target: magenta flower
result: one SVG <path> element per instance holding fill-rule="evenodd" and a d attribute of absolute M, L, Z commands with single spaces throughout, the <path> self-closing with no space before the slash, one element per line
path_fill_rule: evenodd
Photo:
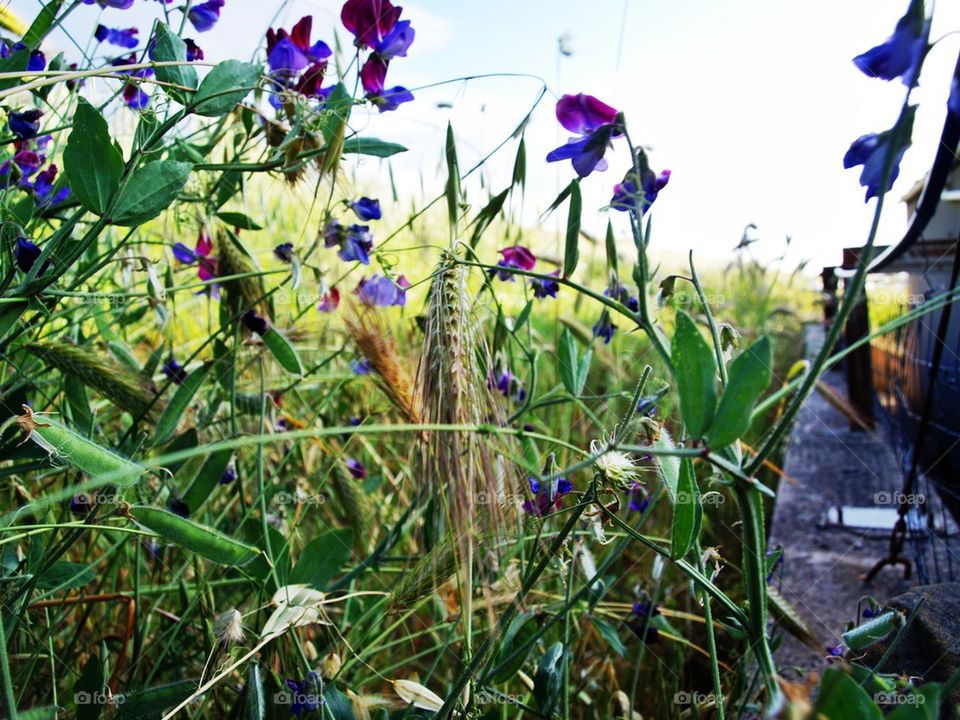
<path fill-rule="evenodd" d="M 513 273 L 509 269 L 517 269 L 529 271 L 533 269 L 536 262 L 536 258 L 530 250 L 521 246 L 512 246 L 499 251 L 502 256 L 496 267 L 489 270 L 490 277 L 498 277 L 503 281 L 514 281 Z"/>
<path fill-rule="evenodd" d="M 567 479 L 561 476 L 548 483 L 544 483 L 532 477 L 528 477 L 528 483 L 534 498 L 526 500 L 523 504 L 523 512 L 536 517 L 544 517 L 554 512 L 560 508 L 563 496 L 572 491 L 573 486 Z"/>
<path fill-rule="evenodd" d="M 205 281 L 211 280 L 217 276 L 218 263 L 216 258 L 210 257 L 213 247 L 211 238 L 205 230 L 201 230 L 198 236 L 196 248 L 192 250 L 182 243 L 178 242 L 173 245 L 173 253 L 178 261 L 188 265 L 198 263 L 198 276 L 200 280 Z"/>
<path fill-rule="evenodd" d="M 283 29 L 275 30 L 271 28 L 267 33 L 267 52 L 270 69 L 275 73 L 296 73 L 313 63 L 325 62 L 333 53 L 328 45 L 322 41 L 311 44 L 312 16 L 301 17 L 289 33 Z"/>
<path fill-rule="evenodd" d="M 361 48 L 369 47 L 375 49 L 397 24 L 403 8 L 393 6 L 390 0 L 346 0 L 341 12 L 341 19 L 346 29 L 354 35 L 356 45 Z"/>
<path fill-rule="evenodd" d="M 556 116 L 561 125 L 569 131 L 581 135 L 590 133 L 605 125 L 614 124 L 618 111 L 594 97 L 581 93 L 576 95 L 564 95 L 558 102 L 556 108 Z"/>
<path fill-rule="evenodd" d="M 184 38 L 184 42 L 186 46 L 186 59 L 189 61 L 196 61 L 204 59 L 204 54 L 202 49 L 197 45 L 195 41 L 189 38 Z"/>
<path fill-rule="evenodd" d="M 84 4 L 91 5 L 96 4 L 103 8 L 128 9 L 133 6 L 133 0 L 83 0 Z"/>
<path fill-rule="evenodd" d="M 340 294 L 336 287 L 332 288 L 321 296 L 317 309 L 321 312 L 327 313 L 334 312 L 338 307 L 340 303 Z"/>
<path fill-rule="evenodd" d="M 616 120 L 619 114 L 616 110 L 595 98 L 581 93 L 577 95 L 565 95 L 558 101 L 556 109 L 557 118 L 563 127 L 572 132 L 578 133 L 577 137 L 572 137 L 566 144 L 551 151 L 546 158 L 549 163 L 569 159 L 580 178 L 586 177 L 595 170 L 603 171 L 608 167 L 603 155 L 611 144 L 611 139 L 623 133 Z"/>

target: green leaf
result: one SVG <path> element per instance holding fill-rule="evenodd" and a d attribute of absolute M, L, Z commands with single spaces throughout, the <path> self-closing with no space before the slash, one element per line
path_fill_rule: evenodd
<path fill-rule="evenodd" d="M 226 60 L 215 66 L 202 81 L 192 101 L 190 108 L 196 114 L 211 117 L 217 117 L 228 113 L 256 87 L 261 74 L 260 66 L 235 60 Z"/>
<path fill-rule="evenodd" d="M 0 304 L 0 340 L 17 324 L 20 318 L 29 306 L 27 300 L 14 300 L 16 301 Z"/>
<path fill-rule="evenodd" d="M 678 492 L 680 469 L 680 458 L 675 455 L 655 455 L 655 461 L 658 466 L 661 478 L 668 492 L 668 496 L 671 503 L 675 503 Z M 651 445 L 657 450 L 673 451 L 676 447 L 666 428 L 662 428 L 658 436 Z"/>
<path fill-rule="evenodd" d="M 186 505 L 192 514 L 199 510 L 209 497 L 217 485 L 228 465 L 233 453 L 232 448 L 215 452 L 206 457 L 202 465 L 180 498 Z"/>
<path fill-rule="evenodd" d="M 192 168 L 192 164 L 173 161 L 157 161 L 142 166 L 133 173 L 116 204 L 112 218 L 115 225 L 130 227 L 142 224 L 158 216 L 173 203 L 187 182 Z"/>
<path fill-rule="evenodd" d="M 183 40 L 162 23 L 157 23 L 155 35 L 155 42 L 151 55 L 154 60 L 164 62 L 176 62 L 187 63 L 187 48 Z M 175 85 L 196 89 L 198 81 L 196 68 L 189 64 L 183 64 L 174 66 L 157 66 L 154 70 L 157 80 Z M 164 87 L 166 93 L 183 104 L 192 93 L 175 87 Z"/>
<path fill-rule="evenodd" d="M 305 583 L 318 590 L 325 590 L 330 581 L 338 574 L 351 555 L 354 533 L 353 528 L 344 528 L 325 532 L 313 540 L 305 547 L 290 576 L 290 584 Z"/>
<path fill-rule="evenodd" d="M 344 141 L 342 154 L 358 154 L 382 158 L 387 158 L 402 152 L 406 152 L 407 148 L 399 144 L 385 141 L 374 138 L 368 138 L 352 137 Z"/>
<path fill-rule="evenodd" d="M 558 641 L 551 646 L 542 657 L 538 665 L 534 680 L 534 697 L 543 714 L 549 717 L 557 706 L 561 697 L 563 672 L 564 648 L 563 643 Z"/>
<path fill-rule="evenodd" d="M 838 667 L 830 667 L 824 672 L 816 705 L 811 716 L 830 720 L 881 720 L 883 714 L 867 693 L 852 677 Z"/>
<path fill-rule="evenodd" d="M 256 231 L 263 230 L 262 226 L 257 223 L 247 215 L 239 212 L 234 212 L 224 211 L 216 213 L 216 216 L 226 224 L 242 230 Z"/>
<path fill-rule="evenodd" d="M 722 448 L 738 439 L 749 429 L 752 412 L 760 395 L 766 390 L 772 380 L 772 353 L 770 339 L 764 335 L 736 358 L 730 366 L 728 378 L 709 436 L 709 444 L 712 449 Z"/>
<path fill-rule="evenodd" d="M 148 687 L 116 697 L 117 712 L 115 716 L 117 720 L 142 720 L 159 717 L 163 710 L 173 707 L 183 701 L 197 689 L 197 683 L 191 679 L 164 685 Z"/>
<path fill-rule="evenodd" d="M 42 589 L 65 589 L 83 587 L 96 579 L 92 566 L 81 563 L 76 563 L 65 561 L 57 561 L 44 571 L 37 580 L 37 586 Z"/>
<path fill-rule="evenodd" d="M 605 239 L 605 246 L 608 269 L 616 273 L 618 269 L 618 259 L 617 254 L 616 241 L 612 226 L 612 222 L 608 220 Z"/>
<path fill-rule="evenodd" d="M 886 716 L 886 720 L 937 720 L 941 717 L 940 713 L 941 705 L 941 685 L 937 683 L 927 683 L 911 692 L 901 689 L 890 699 L 896 699 L 899 703 L 894 711 Z"/>
<path fill-rule="evenodd" d="M 105 685 L 105 680 L 101 658 L 95 654 L 90 654 L 82 669 L 80 674 L 73 688 L 73 697 L 76 708 L 76 720 L 98 720 L 109 698 L 102 692 Z"/>
<path fill-rule="evenodd" d="M 671 555 L 673 559 L 679 559 L 685 556 L 693 544 L 699 529 L 702 513 L 702 508 L 691 457 L 681 457 L 680 462 L 680 469 L 676 499 L 673 506 L 673 524 L 671 538 Z"/>
<path fill-rule="evenodd" d="M 569 278 L 575 270 L 579 259 L 579 241 L 582 207 L 582 198 L 578 179 L 571 182 L 570 200 L 568 214 L 564 260 L 562 273 L 564 278 Z"/>
<path fill-rule="evenodd" d="M 474 228 L 470 242 L 470 247 L 475 249 L 484 232 L 496 218 L 501 211 L 510 191 L 510 187 L 491 198 L 487 204 L 480 210 L 473 222 Z"/>
<path fill-rule="evenodd" d="M 526 175 L 526 158 L 525 139 L 521 136 L 517 149 L 512 173 L 511 188 L 519 186 L 522 191 L 525 187 Z"/>
<path fill-rule="evenodd" d="M 208 373 L 213 368 L 213 363 L 206 363 L 189 374 L 178 387 L 171 400 L 158 421 L 154 442 L 155 445 L 160 445 L 172 436 L 183 414 L 202 385 Z"/>
<path fill-rule="evenodd" d="M 537 631 L 538 623 L 534 612 L 529 610 L 518 613 L 511 622 L 504 634 L 499 645 L 497 665 L 512 654 L 518 648 L 524 646 Z M 525 653 L 521 653 L 512 661 L 497 672 L 493 677 L 495 683 L 505 682 L 514 676 L 524 664 L 531 649 L 532 644 Z"/>
<path fill-rule="evenodd" d="M 611 650 L 622 657 L 626 657 L 626 648 L 619 636 L 615 627 L 608 622 L 598 617 L 591 616 L 590 620 L 607 643 Z"/>
<path fill-rule="evenodd" d="M 323 693 L 324 706 L 329 712 L 333 720 L 355 720 L 355 715 L 353 709 L 353 704 L 349 697 L 339 690 L 333 683 L 327 685 Z"/>
<path fill-rule="evenodd" d="M 144 506 L 133 506 L 130 511 L 134 520 L 174 544 L 223 565 L 242 565 L 260 555 L 257 549 L 233 539 L 211 528 L 199 524 L 159 508 Z"/>
<path fill-rule="evenodd" d="M 5 73 L 25 73 L 28 66 L 30 51 L 27 49 L 23 49 L 9 55 L 8 57 L 0 59 L 0 72 Z M 0 80 L 0 90 L 6 90 L 19 84 L 23 79 L 13 77 L 11 78 Z"/>
<path fill-rule="evenodd" d="M 45 4 L 32 23 L 22 39 L 25 45 L 30 48 L 37 48 L 49 32 L 64 1 L 65 0 L 53 0 Z"/>
<path fill-rule="evenodd" d="M 716 368 L 713 353 L 694 322 L 686 312 L 680 310 L 676 319 L 676 328 L 671 347 L 671 358 L 679 396 L 682 418 L 689 434 L 696 438 L 702 437 L 710 426 L 716 407 Z"/>
<path fill-rule="evenodd" d="M 72 124 L 72 130 L 63 154 L 64 165 L 72 193 L 84 208 L 99 215 L 105 212 L 111 198 L 119 186 L 124 166 L 123 156 L 115 141 L 111 138 L 107 124 L 100 112 L 84 99 L 80 97 Z"/>
<path fill-rule="evenodd" d="M 561 381 L 568 392 L 575 396 L 579 395 L 586 380 L 586 374 L 581 366 L 581 362 L 577 348 L 577 343 L 569 329 L 564 328 L 560 336 L 557 347 L 558 361 L 558 369 Z M 585 355 L 588 359 L 587 370 L 589 366 L 589 356 Z"/>
<path fill-rule="evenodd" d="M 43 707 L 30 709 L 25 711 L 18 711 L 17 716 L 18 720 L 57 720 L 58 710 L 57 706 L 45 706 Z"/>
<path fill-rule="evenodd" d="M 299 375 L 303 373 L 303 369 L 298 356 L 293 346 L 286 337 L 278 331 L 271 327 L 266 332 L 261 338 L 267 348 L 281 367 L 288 372 L 295 375 Z"/>
<path fill-rule="evenodd" d="M 266 696 L 259 664 L 254 662 L 249 665 L 247 673 L 247 680 L 245 692 L 244 713 L 245 720 L 266 720 L 267 715 Z"/>

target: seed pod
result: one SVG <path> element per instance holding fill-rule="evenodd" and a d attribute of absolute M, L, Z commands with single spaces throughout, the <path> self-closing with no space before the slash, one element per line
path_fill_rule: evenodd
<path fill-rule="evenodd" d="M 87 348 L 63 342 L 27 343 L 24 348 L 43 361 L 55 367 L 63 373 L 98 391 L 115 405 L 138 419 L 145 418 L 154 423 L 164 408 L 153 392 L 144 387 L 140 379 L 118 363 L 106 360 L 96 355 Z"/>
<path fill-rule="evenodd" d="M 135 506 L 130 509 L 130 517 L 140 524 L 168 540 L 172 543 L 215 562 L 225 565 L 243 565 L 261 553 L 258 549 L 235 540 L 211 528 L 199 524 L 162 509 L 145 506 Z"/>
<path fill-rule="evenodd" d="M 49 418 L 37 418 L 28 406 L 23 406 L 25 414 L 16 418 L 16 422 L 26 435 L 26 439 L 34 442 L 56 458 L 60 459 L 95 478 L 107 477 L 112 484 L 124 487 L 132 485 L 146 472 L 145 468 L 103 447 L 80 435 L 69 428 Z"/>
<path fill-rule="evenodd" d="M 228 280 L 222 283 L 228 305 L 232 312 L 238 315 L 247 310 L 253 309 L 269 319 L 269 312 L 263 299 L 266 294 L 261 276 L 253 274 L 258 272 L 250 258 L 239 249 L 238 242 L 229 230 L 221 227 L 216 234 L 218 265 L 218 274 L 222 276 L 247 275 L 250 276 Z"/>

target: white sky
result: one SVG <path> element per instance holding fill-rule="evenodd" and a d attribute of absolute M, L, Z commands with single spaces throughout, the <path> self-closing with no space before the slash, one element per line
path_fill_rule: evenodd
<path fill-rule="evenodd" d="M 392 62 L 387 82 L 413 88 L 418 100 L 393 113 L 370 117 L 365 134 L 404 143 L 413 150 L 393 160 L 399 187 L 441 193 L 444 127 L 449 118 L 457 133 L 462 168 L 507 136 L 537 97 L 540 81 L 521 77 L 484 79 L 416 91 L 417 87 L 467 75 L 523 72 L 543 79 L 549 90 L 527 130 L 528 188 L 525 219 L 532 223 L 573 175 L 569 163 L 546 165 L 544 155 L 567 138 L 552 114 L 556 95 L 587 92 L 624 111 L 634 141 L 649 147 L 653 168 L 673 170 L 670 184 L 654 205 L 654 246 L 718 257 L 728 256 L 749 221 L 759 226 L 756 254 L 771 258 L 780 252 L 784 235 L 794 235 L 792 259 L 812 258 L 811 269 L 839 261 L 841 247 L 863 243 L 873 207 L 864 203 L 857 170 L 843 171 L 842 156 L 856 136 L 890 127 L 902 100 L 903 85 L 868 78 L 855 69 L 850 58 L 888 37 L 908 0 L 726 0 L 591 0 L 491 0 L 463 2 L 420 0 L 402 5 L 418 34 L 408 56 Z M 275 14 L 286 28 L 304 14 L 314 14 L 314 36 L 333 45 L 333 28 L 348 42 L 339 24 L 340 0 L 227 0 L 220 23 L 208 34 L 191 33 L 211 60 L 252 56 Z M 960 35 L 951 35 L 932 50 L 913 99 L 921 103 L 913 140 L 885 216 L 879 242 L 896 242 L 905 227 L 905 212 L 898 198 L 930 166 L 942 123 L 950 75 L 960 43 Z M 596 210 L 608 202 L 612 186 L 626 171 L 628 157 L 621 140 L 606 173 L 595 173 L 584 181 L 584 230 L 601 233 L 607 218 Z M 84 39 L 98 20 L 112 27 L 139 26 L 145 35 L 159 4 L 141 0 L 129 11 L 77 8 L 66 29 Z M 937 2 L 933 38 L 960 29 L 960 2 Z M 497 192 L 509 182 L 513 145 L 489 169 L 490 188 Z M 37 11 L 39 0 L 13 0 L 9 5 L 27 19 Z M 78 53 L 60 31 L 49 39 L 47 49 Z M 574 56 L 560 58 L 556 38 L 568 32 Z M 475 185 L 470 198 L 477 208 L 485 199 Z M 380 163 L 367 163 L 364 171 L 381 173 Z M 616 228 L 626 233 L 625 218 L 615 217 Z"/>

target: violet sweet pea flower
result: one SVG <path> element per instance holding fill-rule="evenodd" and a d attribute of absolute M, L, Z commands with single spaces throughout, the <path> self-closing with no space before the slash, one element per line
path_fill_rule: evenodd
<path fill-rule="evenodd" d="M 580 178 L 586 177 L 595 170 L 604 171 L 607 166 L 604 156 L 606 150 L 611 144 L 611 139 L 623 133 L 616 123 L 618 111 L 594 97 L 582 93 L 577 95 L 564 95 L 557 103 L 556 112 L 558 120 L 564 128 L 580 134 L 546 155 L 548 163 L 569 159 Z"/>
<path fill-rule="evenodd" d="M 348 457 L 345 462 L 345 463 L 350 474 L 354 479 L 359 480 L 365 479 L 367 475 L 367 471 L 364 465 L 354 458 L 352 457 Z"/>
<path fill-rule="evenodd" d="M 42 116 L 42 111 L 37 109 L 33 109 L 20 112 L 13 112 L 8 115 L 8 126 L 11 132 L 18 138 L 22 140 L 30 139 L 36 136 L 39 131 L 40 119 Z"/>
<path fill-rule="evenodd" d="M 397 23 L 383 38 L 377 45 L 374 52 L 387 63 L 395 57 L 406 57 L 407 51 L 415 38 L 415 32 L 411 25 L 410 21 L 406 20 Z"/>
<path fill-rule="evenodd" d="M 194 251 L 179 241 L 173 245 L 173 253 L 178 261 L 187 265 L 198 263 L 198 276 L 200 280 L 207 281 L 216 277 L 218 267 L 216 258 L 210 257 L 213 248 L 212 240 L 206 231 L 201 230 Z"/>
<path fill-rule="evenodd" d="M 495 268 L 492 268 L 488 271 L 491 277 L 497 277 L 502 281 L 514 281 L 514 276 L 509 269 L 519 269 L 528 271 L 533 269 L 536 262 L 536 258 L 530 250 L 521 246 L 512 246 L 499 251 L 502 257 Z"/>
<path fill-rule="evenodd" d="M 241 318 L 242 324 L 250 331 L 263 337 L 269 331 L 269 323 L 265 318 L 252 309 L 245 312 Z"/>
<path fill-rule="evenodd" d="M 275 246 L 273 252 L 275 257 L 279 260 L 286 263 L 292 263 L 295 254 L 294 252 L 293 243 L 289 242 L 285 242 Z"/>
<path fill-rule="evenodd" d="M 16 245 L 14 253 L 17 266 L 24 273 L 28 273 L 32 268 L 34 264 L 41 254 L 41 250 L 35 243 L 24 237 L 19 237 L 16 241 Z"/>
<path fill-rule="evenodd" d="M 947 103 L 948 111 L 960 120 L 960 74 L 955 74 L 952 81 L 950 94 Z"/>
<path fill-rule="evenodd" d="M 57 193 L 52 195 L 53 188 L 57 178 L 58 170 L 57 165 L 51 163 L 47 168 L 37 174 L 33 182 L 32 188 L 39 207 L 46 207 L 54 205 L 67 199 L 70 194 L 70 189 L 67 185 L 63 185 Z"/>
<path fill-rule="evenodd" d="M 301 17 L 288 34 L 284 29 L 275 30 L 271 28 L 267 33 L 267 45 L 268 63 L 272 72 L 295 74 L 312 63 L 324 62 L 333 54 L 328 45 L 322 41 L 311 44 L 312 16 Z"/>
<path fill-rule="evenodd" d="M 899 174 L 899 167 L 903 156 L 910 143 L 916 106 L 909 106 L 904 117 L 905 126 L 899 134 L 897 128 L 879 133 L 868 133 L 855 140 L 843 158 L 843 164 L 846 169 L 862 165 L 860 184 L 867 189 L 865 200 L 869 201 L 871 197 L 877 197 L 889 191 Z M 882 184 L 888 153 L 892 153 L 892 162 L 886 184 Z"/>
<path fill-rule="evenodd" d="M 207 0 L 207 1 L 191 7 L 188 13 L 188 18 L 195 29 L 199 32 L 205 32 L 210 30 L 216 23 L 219 19 L 221 10 L 225 4 L 225 0 Z"/>
<path fill-rule="evenodd" d="M 544 517 L 559 509 L 564 495 L 572 491 L 573 486 L 566 478 L 561 476 L 548 483 L 544 483 L 532 477 L 528 477 L 528 483 L 534 498 L 525 501 L 523 505 L 524 512 L 535 517 Z"/>
<path fill-rule="evenodd" d="M 646 212 L 657 198 L 660 191 L 668 184 L 671 174 L 671 170 L 664 170 L 658 175 L 651 170 L 642 171 L 641 184 L 642 192 L 638 192 L 635 180 L 636 176 L 633 170 L 629 171 L 622 182 L 614 186 L 614 192 L 610 202 L 612 208 L 619 211 L 626 211 L 631 210 L 642 213 Z"/>
<path fill-rule="evenodd" d="M 165 362 L 162 367 L 164 373 L 170 381 L 177 385 L 182 384 L 187 377 L 187 373 L 185 369 L 171 354 Z"/>
<path fill-rule="evenodd" d="M 338 308 L 340 301 L 340 293 L 336 288 L 332 288 L 321 296 L 320 302 L 317 307 L 318 311 L 326 313 L 334 312 Z"/>
<path fill-rule="evenodd" d="M 396 110 L 401 104 L 415 100 L 413 93 L 401 86 L 395 86 L 380 93 L 368 96 L 368 98 L 377 108 L 380 113 Z"/>
<path fill-rule="evenodd" d="M 197 45 L 195 41 L 189 38 L 184 38 L 184 42 L 186 46 L 186 59 L 189 61 L 202 61 L 204 58 L 203 50 Z"/>
<path fill-rule="evenodd" d="M 617 326 L 612 323 L 608 309 L 603 309 L 599 320 L 594 325 L 592 329 L 594 337 L 598 337 L 603 339 L 604 344 L 610 344 L 615 333 Z"/>
<path fill-rule="evenodd" d="M 558 282 L 552 280 L 537 278 L 531 278 L 530 283 L 535 298 L 542 299 L 549 297 L 556 298 L 559 287 Z M 559 277 L 560 271 L 557 270 L 549 274 L 554 277 Z"/>
<path fill-rule="evenodd" d="M 366 197 L 362 197 L 349 204 L 351 208 L 361 221 L 379 220 L 382 216 L 379 200 Z"/>
<path fill-rule="evenodd" d="M 912 0 L 906 13 L 898 22 L 892 36 L 883 43 L 854 58 L 853 62 L 865 75 L 890 80 L 900 77 L 904 84 L 910 87 L 916 84 L 919 67 L 927 47 L 925 31 L 924 4 L 922 0 Z"/>
<path fill-rule="evenodd" d="M 106 42 L 121 47 L 129 49 L 135 48 L 139 43 L 137 36 L 139 32 L 137 28 L 133 27 L 125 29 L 117 29 L 109 28 L 101 24 L 97 24 L 94 35 L 98 42 Z"/>
<path fill-rule="evenodd" d="M 133 4 L 133 0 L 83 0 L 84 4 L 91 5 L 96 4 L 103 8 L 111 8 L 124 10 L 125 9 L 129 9 Z"/>
<path fill-rule="evenodd" d="M 377 48 L 383 40 L 397 24 L 403 8 L 393 6 L 390 0 L 347 0 L 343 6 L 341 13 L 341 20 L 346 28 L 355 38 L 355 44 L 361 48 Z"/>
<path fill-rule="evenodd" d="M 395 282 L 389 278 L 375 274 L 368 279 L 362 278 L 355 291 L 362 303 L 366 305 L 384 307 L 405 305 L 406 299 L 406 290 L 409 286 L 409 282 L 401 275 Z"/>
<path fill-rule="evenodd" d="M 368 266 L 370 261 L 369 254 L 373 247 L 373 240 L 368 226 L 354 224 L 347 229 L 346 236 L 337 255 L 344 261 L 356 261 Z"/>
<path fill-rule="evenodd" d="M 367 375 L 373 370 L 369 360 L 366 358 L 355 358 L 350 361 L 349 366 L 352 372 L 357 375 Z"/>

